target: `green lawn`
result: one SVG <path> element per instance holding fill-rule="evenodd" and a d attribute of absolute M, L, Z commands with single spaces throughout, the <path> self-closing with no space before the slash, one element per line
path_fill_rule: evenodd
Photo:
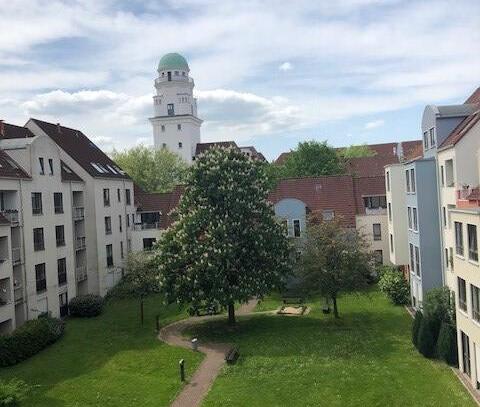
<path fill-rule="evenodd" d="M 198 328 L 196 334 L 201 338 L 239 344 L 241 356 L 236 365 L 226 367 L 215 382 L 203 405 L 207 407 L 220 406 L 430 406 L 458 406 L 467 407 L 476 405 L 448 367 L 442 363 L 428 360 L 419 355 L 410 342 L 410 329 L 412 321 L 403 308 L 390 305 L 379 293 L 374 292 L 367 296 L 348 296 L 341 299 L 339 305 L 341 320 L 337 321 L 330 315 L 324 316 L 321 311 L 322 301 L 313 303 L 313 310 L 308 316 L 294 317 L 261 314 L 241 319 L 236 330 L 226 330 L 223 322 L 210 323 Z M 268 300 L 259 306 L 260 310 L 279 306 L 278 299 Z"/>
<path fill-rule="evenodd" d="M 91 319 L 70 319 L 67 323 L 65 336 L 58 342 L 25 362 L 10 368 L 0 369 L 0 378 L 7 379 L 14 377 L 20 378 L 32 386 L 31 394 L 21 406 L 79 406 L 167 406 L 181 388 L 178 371 L 178 360 L 185 358 L 188 375 L 194 371 L 202 359 L 201 354 L 165 345 L 156 338 L 155 325 L 155 314 L 160 313 L 162 325 L 187 316 L 176 307 L 165 307 L 158 296 L 152 296 L 145 303 L 145 328 L 141 327 L 138 314 L 139 310 L 138 302 L 131 300 L 114 300 L 108 304 L 104 313 L 99 317 Z"/>

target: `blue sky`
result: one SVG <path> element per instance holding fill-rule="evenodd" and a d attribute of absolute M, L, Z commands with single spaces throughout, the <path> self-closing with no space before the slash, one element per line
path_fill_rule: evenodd
<path fill-rule="evenodd" d="M 80 128 L 106 150 L 153 143 L 148 119 L 152 114 L 153 83 L 159 58 L 166 52 L 179 52 L 188 59 L 196 87 L 200 117 L 204 120 L 202 135 L 203 141 L 234 140 L 243 145 L 253 145 L 271 159 L 306 139 L 328 140 L 334 146 L 419 139 L 420 118 L 425 104 L 443 104 L 463 102 L 480 84 L 480 0 L 382 0 L 290 1 L 271 0 L 221 1 L 208 0 L 132 1 L 95 0 L 73 1 L 10 0 L 1 2 L 0 69 L 0 99 L 1 119 L 21 125 L 32 116 Z"/>

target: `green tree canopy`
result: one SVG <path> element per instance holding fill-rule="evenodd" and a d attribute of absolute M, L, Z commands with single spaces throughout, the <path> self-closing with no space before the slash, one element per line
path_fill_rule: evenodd
<path fill-rule="evenodd" d="M 335 318 L 338 318 L 337 297 L 342 293 L 360 291 L 367 287 L 373 273 L 373 265 L 372 258 L 367 241 L 357 230 L 345 228 L 339 220 L 320 222 L 316 222 L 312 220 L 307 228 L 306 239 L 302 254 L 297 265 L 299 276 L 306 291 L 312 294 L 320 294 L 333 301 Z"/>
<path fill-rule="evenodd" d="M 370 148 L 367 144 L 362 144 L 360 145 L 351 145 L 345 148 L 338 151 L 339 154 L 342 158 L 347 160 L 353 158 L 370 157 L 376 155 L 376 152 Z"/>
<path fill-rule="evenodd" d="M 334 148 L 328 145 L 326 141 L 321 142 L 315 141 L 308 141 L 299 143 L 296 149 L 290 152 L 285 162 L 277 169 L 279 178 L 303 176 L 314 176 L 342 174 L 344 170 L 343 162 Z"/>
<path fill-rule="evenodd" d="M 214 305 L 228 307 L 230 323 L 235 322 L 234 302 L 244 303 L 253 297 L 262 297 L 275 288 L 281 287 L 289 266 L 289 246 L 280 224 L 276 221 L 272 207 L 268 202 L 267 178 L 262 165 L 249 159 L 235 149 L 213 148 L 197 159 L 186 177 L 186 189 L 175 212 L 176 220 L 161 238 L 155 251 L 156 263 L 167 300 L 190 305 L 195 308 Z"/>
<path fill-rule="evenodd" d="M 156 150 L 142 145 L 130 149 L 126 149 L 120 152 L 116 151 L 112 152 L 112 158 L 121 168 L 125 170 L 134 181 L 143 189 L 147 192 L 167 192 L 173 189 L 174 186 L 182 182 L 186 173 L 187 167 L 180 156 L 165 149 Z"/>

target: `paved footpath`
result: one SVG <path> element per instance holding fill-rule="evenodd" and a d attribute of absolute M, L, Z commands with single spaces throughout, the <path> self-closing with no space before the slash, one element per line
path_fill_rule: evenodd
<path fill-rule="evenodd" d="M 199 351 L 205 354 L 205 357 L 197 370 L 171 405 L 171 407 L 199 407 L 225 362 L 225 353 L 231 346 L 230 344 L 214 343 L 203 343 L 199 341 Z M 160 330 L 158 338 L 170 345 L 191 349 L 191 344 L 190 340 L 183 338 L 182 335 L 183 330 L 192 325 L 200 323 L 206 320 L 225 318 L 225 315 L 215 316 L 193 317 L 173 323 L 164 327 Z M 251 300 L 246 304 L 242 305 L 235 315 L 243 315 L 251 313 L 257 304 L 257 300 Z"/>

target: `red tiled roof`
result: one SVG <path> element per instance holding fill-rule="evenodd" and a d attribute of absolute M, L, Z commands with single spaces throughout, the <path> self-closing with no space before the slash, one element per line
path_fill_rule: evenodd
<path fill-rule="evenodd" d="M 124 172 L 101 150 L 85 135 L 79 130 L 66 127 L 36 119 L 30 119 L 36 124 L 58 145 L 69 155 L 88 173 L 93 177 L 104 178 L 129 179 L 129 176 Z M 103 167 L 104 171 L 99 171 L 92 164 Z"/>
<path fill-rule="evenodd" d="M 218 142 L 202 143 L 198 143 L 196 146 L 196 150 L 195 154 L 196 156 L 201 154 L 213 147 L 229 147 L 238 148 L 237 144 L 235 142 L 231 141 L 226 141 L 224 142 Z"/>
<path fill-rule="evenodd" d="M 356 209 L 354 195 L 353 178 L 348 175 L 341 175 L 339 176 L 305 177 L 306 178 L 292 178 L 281 180 L 274 191 L 270 194 L 269 198 L 274 204 L 283 199 L 288 198 L 295 198 L 304 202 L 311 213 L 320 212 L 323 210 L 334 209 L 336 217 L 341 218 L 345 225 L 355 227 L 355 215 Z"/>
<path fill-rule="evenodd" d="M 465 104 L 475 104 L 480 103 L 480 87 L 478 87 L 469 97 L 464 103 Z"/>
<path fill-rule="evenodd" d="M 284 164 L 290 154 L 290 152 L 284 152 L 279 155 L 279 156 L 274 162 L 275 164 L 282 165 Z"/>
<path fill-rule="evenodd" d="M 480 119 L 480 109 L 472 114 L 468 116 L 458 124 L 458 125 L 449 135 L 442 143 L 439 148 L 456 145 L 469 131 Z"/>

